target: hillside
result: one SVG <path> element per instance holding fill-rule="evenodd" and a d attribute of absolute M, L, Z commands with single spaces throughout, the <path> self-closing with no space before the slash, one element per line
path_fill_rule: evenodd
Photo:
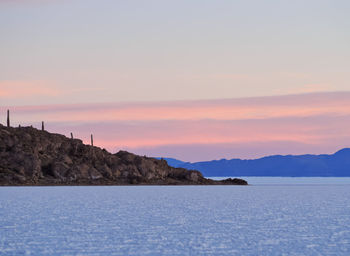
<path fill-rule="evenodd" d="M 322 154 L 324 155 L 285 155 L 287 156 L 278 155 L 265 157 L 253 160 L 247 160 L 235 159 L 227 160 L 225 159 L 192 163 L 184 162 L 176 162 L 172 159 L 171 163 L 175 163 L 173 167 L 179 167 L 198 170 L 206 177 L 243 176 L 273 176 L 306 177 L 314 177 L 318 176 L 323 177 L 350 177 L 350 149 L 346 148 L 330 155 Z"/>
<path fill-rule="evenodd" d="M 111 154 L 104 149 L 97 147 L 83 144 L 81 140 L 77 139 L 70 139 L 63 135 L 50 133 L 46 131 L 42 131 L 31 127 L 21 127 L 17 128 L 7 127 L 0 125 L 0 185 L 124 185 L 131 184 L 160 185 L 196 185 L 200 184 L 209 185 L 245 185 L 246 181 L 238 179 L 230 179 L 222 181 L 215 181 L 204 178 L 200 172 L 196 171 L 189 171 L 183 168 L 178 168 L 170 167 L 165 160 L 159 160 L 152 158 L 138 156 L 125 151 L 121 151 L 115 154 Z"/>

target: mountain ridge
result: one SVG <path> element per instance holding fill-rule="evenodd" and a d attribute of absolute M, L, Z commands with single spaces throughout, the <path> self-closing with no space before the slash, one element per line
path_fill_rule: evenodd
<path fill-rule="evenodd" d="M 311 154 L 295 155 L 273 155 L 255 159 L 240 159 L 238 158 L 196 162 L 182 162 L 171 166 L 199 170 L 206 177 L 217 177 L 240 176 L 265 176 L 300 177 L 350 177 L 350 148 L 343 148 L 332 154 L 323 154 L 315 155 Z"/>

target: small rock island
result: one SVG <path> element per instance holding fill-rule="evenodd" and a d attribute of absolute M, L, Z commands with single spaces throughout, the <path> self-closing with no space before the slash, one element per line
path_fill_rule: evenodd
<path fill-rule="evenodd" d="M 236 178 L 217 181 L 205 178 L 199 171 L 170 167 L 166 161 L 144 156 L 140 156 L 124 151 L 113 154 L 96 146 L 86 145 L 79 139 L 68 138 L 63 135 L 50 133 L 44 130 L 40 130 L 30 127 L 6 127 L 0 124 L 0 186 L 11 186 L 28 185 L 32 186 L 49 185 L 248 185 L 245 180 Z"/>

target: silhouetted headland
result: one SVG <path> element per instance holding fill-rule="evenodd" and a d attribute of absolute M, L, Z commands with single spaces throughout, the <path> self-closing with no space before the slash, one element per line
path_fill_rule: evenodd
<path fill-rule="evenodd" d="M 0 185 L 123 185 L 246 185 L 247 181 L 240 179 L 229 179 L 218 181 L 204 178 L 199 171 L 170 167 L 165 160 L 160 160 L 144 156 L 140 156 L 124 151 L 113 154 L 96 146 L 86 145 L 79 139 L 68 138 L 63 135 L 46 132 L 42 123 L 42 130 L 29 127 L 20 127 L 16 128 L 0 125 Z"/>

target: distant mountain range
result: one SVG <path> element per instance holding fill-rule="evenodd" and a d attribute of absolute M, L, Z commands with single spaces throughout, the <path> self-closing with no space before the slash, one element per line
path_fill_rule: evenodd
<path fill-rule="evenodd" d="M 346 148 L 330 155 L 325 154 L 319 155 L 277 155 L 265 157 L 253 160 L 248 160 L 234 159 L 228 160 L 224 159 L 218 160 L 199 162 L 190 163 L 171 158 L 164 158 L 170 166 L 196 170 L 200 171 L 205 177 L 246 176 L 267 176 L 302 177 L 350 177 L 350 148 Z"/>

